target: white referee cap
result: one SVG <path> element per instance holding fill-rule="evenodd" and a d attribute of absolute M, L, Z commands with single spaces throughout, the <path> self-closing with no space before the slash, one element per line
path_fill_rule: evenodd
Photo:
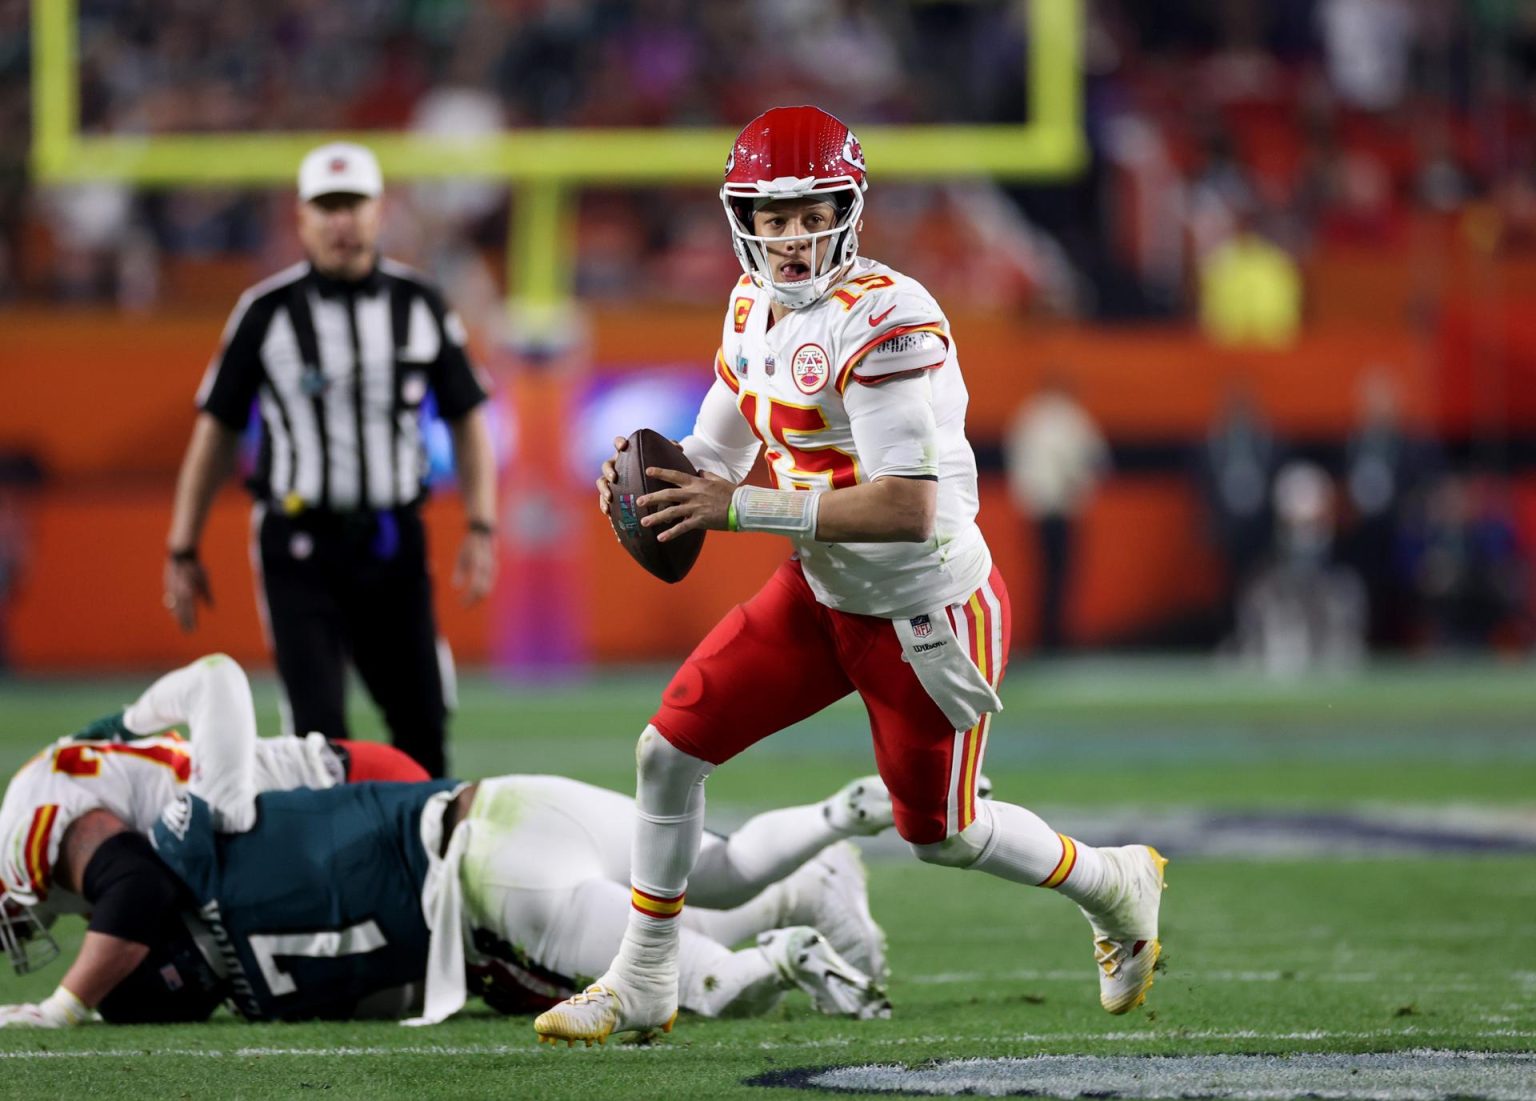
<path fill-rule="evenodd" d="M 302 161 L 298 175 L 298 192 L 300 200 L 305 202 L 326 194 L 342 193 L 376 197 L 383 192 L 382 174 L 377 159 L 370 150 L 357 144 L 338 142 L 323 145 L 309 152 Z"/>

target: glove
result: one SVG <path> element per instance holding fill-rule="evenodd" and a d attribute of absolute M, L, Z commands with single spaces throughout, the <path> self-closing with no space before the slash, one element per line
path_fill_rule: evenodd
<path fill-rule="evenodd" d="M 119 710 L 111 714 L 96 719 L 71 735 L 72 739 L 107 742 L 122 742 L 131 741 L 141 736 L 128 730 L 124 724 L 125 710 Z"/>
<path fill-rule="evenodd" d="M 91 1015 L 91 1011 L 78 997 L 61 985 L 42 1003 L 0 1006 L 0 1028 L 62 1028 L 84 1023 Z"/>

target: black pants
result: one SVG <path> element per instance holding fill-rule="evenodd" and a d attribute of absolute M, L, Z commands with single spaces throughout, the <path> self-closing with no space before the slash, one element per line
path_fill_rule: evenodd
<path fill-rule="evenodd" d="M 1058 653 L 1067 647 L 1066 615 L 1072 575 L 1074 540 L 1073 519 L 1061 514 L 1045 514 L 1036 518 L 1035 527 L 1040 558 L 1037 647 L 1041 653 Z"/>
<path fill-rule="evenodd" d="M 383 714 L 396 746 L 419 762 L 434 778 L 445 775 L 446 712 L 423 524 L 416 508 L 350 514 L 307 512 L 291 516 L 269 507 L 260 523 L 259 544 L 265 596 L 277 667 L 291 708 L 295 734 L 319 731 L 330 738 L 346 738 L 345 666 L 349 658 Z"/>

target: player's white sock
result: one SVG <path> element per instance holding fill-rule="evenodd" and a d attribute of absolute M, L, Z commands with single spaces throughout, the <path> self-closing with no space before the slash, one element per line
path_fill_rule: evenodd
<path fill-rule="evenodd" d="M 777 809 L 751 818 L 719 844 L 709 844 L 701 852 L 690 879 L 690 904 L 719 910 L 739 906 L 796 870 L 828 845 L 846 835 L 829 824 L 820 804 Z"/>
<path fill-rule="evenodd" d="M 977 822 L 990 818 L 991 834 L 973 868 L 1016 882 L 1055 889 L 1078 904 L 1090 907 L 1098 899 L 1104 878 L 1105 862 L 1098 851 L 1050 828 L 1039 816 L 1022 807 L 998 801 L 977 801 Z"/>
<path fill-rule="evenodd" d="M 609 972 L 653 997 L 676 993 L 679 923 L 688 877 L 700 845 L 704 811 L 704 782 L 713 766 L 670 745 L 653 726 L 647 726 L 637 747 L 636 823 L 631 862 L 632 904 L 623 941 Z"/>

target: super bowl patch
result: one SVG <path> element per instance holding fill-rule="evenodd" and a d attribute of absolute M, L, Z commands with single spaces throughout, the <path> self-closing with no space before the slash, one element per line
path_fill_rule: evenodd
<path fill-rule="evenodd" d="M 831 376 L 829 356 L 819 345 L 813 343 L 802 345 L 794 352 L 791 368 L 792 376 L 797 389 L 808 395 L 816 393 L 825 387 Z"/>

